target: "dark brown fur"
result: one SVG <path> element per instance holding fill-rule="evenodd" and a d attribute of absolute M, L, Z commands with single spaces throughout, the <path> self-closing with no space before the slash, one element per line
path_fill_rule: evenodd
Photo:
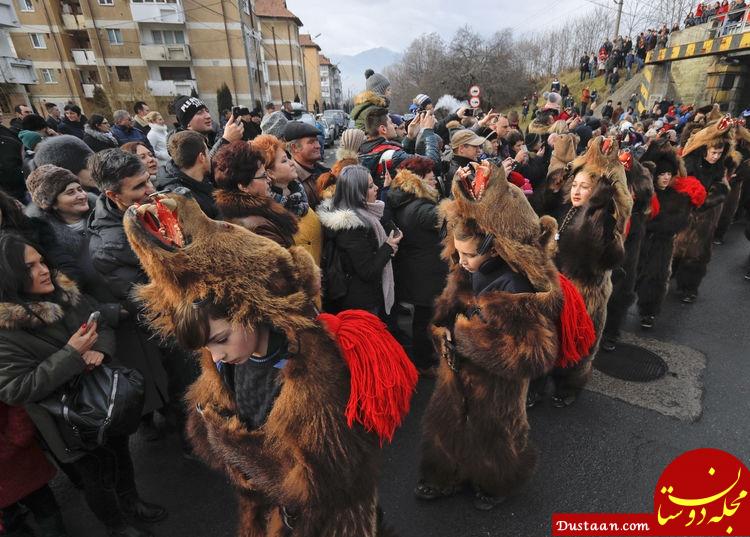
<path fill-rule="evenodd" d="M 285 249 L 236 225 L 208 220 L 195 202 L 170 194 L 177 201 L 180 226 L 190 242 L 186 247 L 170 251 L 158 246 L 137 223 L 132 211 L 126 215 L 125 224 L 129 239 L 152 281 L 138 290 L 153 325 L 163 334 L 171 334 L 183 311 L 195 301 L 209 296 L 229 304 L 229 318 L 244 326 L 266 321 L 287 334 L 291 355 L 281 374 L 282 389 L 265 424 L 255 430 L 247 430 L 238 417 L 233 399 L 206 350 L 202 355 L 202 374 L 187 394 L 188 433 L 196 453 L 208 464 L 226 473 L 240 493 L 240 537 L 352 537 L 384 535 L 377 514 L 376 482 L 379 469 L 379 447 L 377 438 L 359 426 L 349 427 L 343 413 L 349 397 L 349 372 L 333 340 L 313 317 L 311 304 L 319 288 L 319 273 L 308 253 L 298 248 Z M 282 508 L 295 516 L 292 532 L 287 529 L 282 519 Z"/>
<path fill-rule="evenodd" d="M 447 286 L 436 302 L 433 333 L 438 348 L 445 351 L 445 336 L 452 328 L 459 364 L 457 373 L 451 369 L 445 359 L 441 360 L 436 387 L 423 419 L 421 476 L 430 485 L 442 487 L 467 483 L 491 495 L 502 496 L 511 494 L 524 484 L 533 472 L 536 455 L 528 437 L 529 431 L 525 403 L 529 380 L 548 371 L 556 361 L 559 348 L 557 324 L 562 304 L 558 275 L 553 263 L 555 223 L 551 218 L 538 219 L 520 190 L 507 182 L 501 169 L 493 169 L 492 179 L 480 204 L 467 200 L 454 182 L 454 199 L 441 204 L 441 212 L 448 221 L 449 232 L 444 242 L 444 256 L 451 266 Z M 516 270 L 527 277 L 537 292 L 513 294 L 499 291 L 491 292 L 478 298 L 472 294 L 469 275 L 456 262 L 452 229 L 459 221 L 469 219 L 477 221 L 484 231 L 495 235 L 494 251 Z M 481 313 L 468 319 L 464 314 L 472 306 L 479 306 Z"/>

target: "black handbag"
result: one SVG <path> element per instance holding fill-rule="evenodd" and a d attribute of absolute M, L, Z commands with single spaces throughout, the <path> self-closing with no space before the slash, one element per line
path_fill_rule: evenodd
<path fill-rule="evenodd" d="M 104 444 L 108 436 L 119 436 L 132 434 L 138 429 L 145 398 L 145 385 L 143 376 L 139 371 L 119 366 L 103 363 L 93 369 L 85 371 L 66 383 L 49 396 L 28 406 L 36 407 L 52 417 L 65 445 L 64 450 L 69 454 L 92 450 Z M 56 341 L 37 332 L 34 336 L 44 340 L 55 348 L 61 348 L 66 343 Z"/>
<path fill-rule="evenodd" d="M 344 270 L 340 252 L 335 246 L 335 240 L 329 239 L 325 243 L 322 259 L 322 264 L 324 276 L 324 295 L 326 302 L 330 303 L 335 302 L 345 297 L 348 292 L 350 276 Z"/>

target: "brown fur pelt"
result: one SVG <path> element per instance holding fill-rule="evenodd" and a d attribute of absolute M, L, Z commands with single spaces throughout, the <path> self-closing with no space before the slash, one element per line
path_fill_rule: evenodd
<path fill-rule="evenodd" d="M 687 228 L 680 232 L 675 239 L 673 263 L 673 271 L 679 290 L 693 293 L 697 293 L 699 286 L 707 272 L 707 266 L 711 259 L 713 238 L 716 227 L 724 205 L 720 203 L 707 209 L 700 208 L 691 210 Z"/>
<path fill-rule="evenodd" d="M 508 183 L 501 168 L 492 167 L 491 180 L 480 202 L 467 200 L 457 182 L 453 186 L 454 200 L 446 200 L 440 206 L 441 213 L 447 221 L 448 233 L 444 241 L 443 255 L 450 265 L 447 286 L 436 302 L 432 333 L 443 356 L 439 369 L 437 384 L 423 419 L 421 476 L 427 484 L 440 487 L 469 484 L 490 495 L 501 496 L 514 493 L 533 472 L 536 455 L 530 443 L 525 403 L 529 380 L 548 371 L 556 361 L 559 348 L 557 324 L 562 305 L 558 274 L 553 262 L 556 225 L 552 218 L 537 218 L 520 189 Z M 470 276 L 457 262 L 452 229 L 458 222 L 475 220 L 483 231 L 494 235 L 493 251 L 515 270 L 528 278 L 536 292 L 515 294 L 495 290 L 476 297 L 472 293 Z M 445 336 L 452 332 L 458 364 L 457 371 L 448 366 Z M 478 307 L 480 314 L 467 317 L 467 310 Z"/>
<path fill-rule="evenodd" d="M 349 428 L 344 414 L 350 391 L 350 373 L 333 340 L 315 318 L 311 304 L 319 289 L 320 275 L 310 256 L 300 248 L 285 249 L 236 225 L 207 219 L 195 202 L 171 193 L 177 204 L 178 221 L 188 244 L 182 248 L 165 248 L 140 225 L 134 209 L 126 213 L 125 224 L 128 237 L 151 281 L 137 291 L 153 327 L 168 336 L 196 301 L 210 299 L 228 304 L 228 315 L 231 322 L 246 326 L 264 322 L 284 331 L 290 344 L 288 361 L 279 374 L 282 387 L 265 424 L 251 431 L 240 421 L 232 395 L 205 349 L 201 358 L 201 375 L 187 393 L 188 434 L 196 454 L 213 467 L 227 474 L 240 493 L 240 537 L 317 537 L 321 536 L 368 537 L 382 536 L 377 507 L 376 484 L 380 463 L 378 438 L 357 424 Z M 293 530 L 284 525 L 285 513 L 294 518 L 286 518 Z"/>

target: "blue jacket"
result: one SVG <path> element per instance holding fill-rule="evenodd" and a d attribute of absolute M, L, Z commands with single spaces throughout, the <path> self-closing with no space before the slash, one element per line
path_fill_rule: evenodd
<path fill-rule="evenodd" d="M 126 131 L 124 128 L 118 125 L 113 125 L 111 128 L 111 132 L 117 140 L 120 146 L 130 142 L 142 142 L 153 151 L 153 150 L 145 134 L 140 130 L 133 127 Z"/>

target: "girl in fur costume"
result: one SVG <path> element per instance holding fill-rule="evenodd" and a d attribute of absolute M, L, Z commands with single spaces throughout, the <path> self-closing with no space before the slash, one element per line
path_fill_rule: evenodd
<path fill-rule="evenodd" d="M 379 537 L 387 534 L 380 521 L 376 488 L 380 463 L 380 444 L 391 437 L 407 410 L 417 377 L 416 370 L 379 320 L 366 312 L 348 311 L 335 316 L 315 314 L 313 302 L 319 291 L 320 276 L 311 256 L 300 247 L 286 249 L 239 226 L 208 219 L 193 200 L 174 194 L 156 197 L 152 203 L 131 207 L 124 217 L 128 237 L 151 281 L 138 290 L 150 322 L 162 335 L 175 335 L 186 348 L 201 349 L 201 375 L 186 395 L 189 434 L 195 453 L 211 466 L 226 473 L 239 492 L 240 537 Z"/>
<path fill-rule="evenodd" d="M 436 387 L 423 418 L 422 456 L 419 483 L 414 492 L 419 499 L 432 500 L 454 494 L 467 484 L 475 490 L 474 506 L 482 511 L 492 509 L 524 484 L 533 472 L 536 455 L 530 443 L 525 401 L 529 380 L 543 374 L 556 364 L 562 348 L 568 348 L 559 323 L 566 309 L 578 305 L 578 311 L 567 313 L 574 327 L 588 323 L 591 332 L 573 360 L 580 359 L 593 341 L 593 330 L 581 298 L 569 282 L 561 280 L 553 262 L 555 222 L 551 217 L 537 217 L 521 190 L 507 181 L 503 169 L 484 161 L 476 170 L 473 181 L 467 168 L 460 170 L 453 184 L 453 199 L 442 202 L 439 208 L 447 226 L 443 254 L 450 266 L 447 286 L 436 302 L 432 331 L 442 357 Z M 565 289 L 573 291 L 570 299 Z"/>
<path fill-rule="evenodd" d="M 707 191 L 706 201 L 699 207 L 694 208 L 691 212 L 688 226 L 676 236 L 673 268 L 679 294 L 683 303 L 692 304 L 696 300 L 700 284 L 707 271 L 707 266 L 710 261 L 713 237 L 723 207 L 723 203 L 729 192 L 729 185 L 727 175 L 727 164 L 731 162 L 730 154 L 733 150 L 734 144 L 731 130 L 732 122 L 728 116 L 710 124 L 703 129 L 693 134 L 682 151 L 682 155 L 688 175 L 697 178 Z"/>
<path fill-rule="evenodd" d="M 693 177 L 687 177 L 683 162 L 667 140 L 652 143 L 642 158 L 643 163 L 653 166 L 654 185 L 657 201 L 652 204 L 652 212 L 650 220 L 646 224 L 646 232 L 640 256 L 637 285 L 638 307 L 641 318 L 641 326 L 645 329 L 650 329 L 659 313 L 668 289 L 675 236 L 687 226 L 692 208 L 699 207 L 705 201 L 706 191 L 702 184 Z"/>
<path fill-rule="evenodd" d="M 556 263 L 560 271 L 572 281 L 583 297 L 595 328 L 596 340 L 587 357 L 574 367 L 566 369 L 557 368 L 551 374 L 555 387 L 552 403 L 556 408 L 563 408 L 573 403 L 591 376 L 592 363 L 597 351 L 606 320 L 607 304 L 612 291 L 611 273 L 613 269 L 621 265 L 624 257 L 624 236 L 626 224 L 631 212 L 633 201 L 628 188 L 624 167 L 618 160 L 617 143 L 612 139 L 599 136 L 589 142 L 587 152 L 574 160 L 566 188 L 568 200 L 558 213 L 558 249 Z M 541 378 L 534 382 L 530 391 L 528 403 L 531 407 L 542 399 L 546 385 L 545 379 Z"/>

